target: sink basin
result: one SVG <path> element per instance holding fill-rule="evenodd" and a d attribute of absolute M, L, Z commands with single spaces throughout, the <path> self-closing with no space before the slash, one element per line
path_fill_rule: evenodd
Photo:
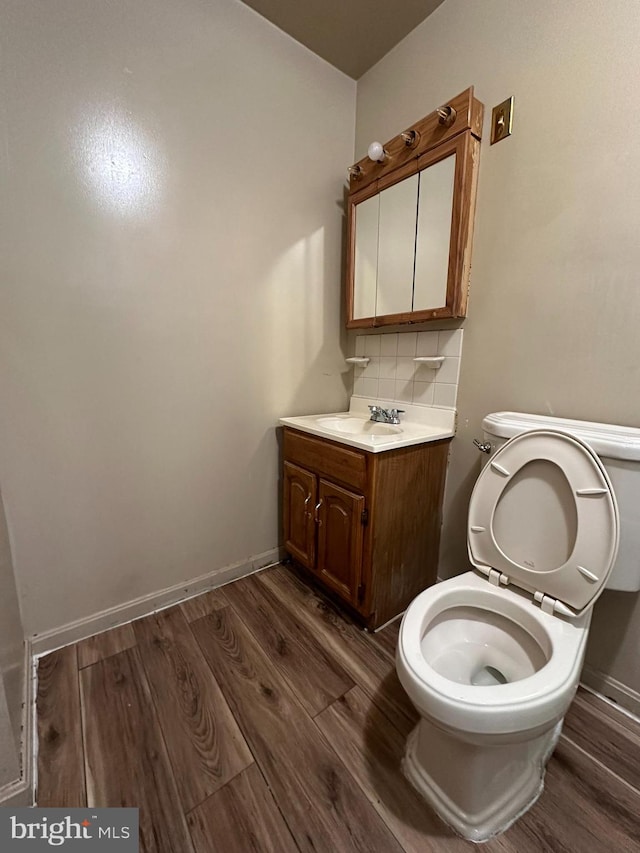
<path fill-rule="evenodd" d="M 370 436 L 387 436 L 399 434 L 403 431 L 399 426 L 376 422 L 364 418 L 349 416 L 318 417 L 317 422 L 320 427 L 329 430 L 351 435 Z"/>
<path fill-rule="evenodd" d="M 397 406 L 397 401 L 364 398 L 355 396 L 351 397 L 349 411 L 300 416 L 279 419 L 282 425 L 326 439 L 373 453 L 379 453 L 400 448 L 453 437 L 455 430 L 455 408 L 433 407 L 403 403 L 402 422 L 398 425 L 370 421 L 369 406 L 376 405 L 391 409 Z"/>

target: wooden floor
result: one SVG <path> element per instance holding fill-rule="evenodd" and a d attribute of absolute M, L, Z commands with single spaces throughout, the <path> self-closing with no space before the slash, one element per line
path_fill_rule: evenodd
<path fill-rule="evenodd" d="M 394 658 L 398 622 L 376 635 L 364 633 L 284 567 L 277 567 L 58 651 L 40 660 L 38 698 L 39 765 L 38 802 L 40 806 L 139 806 L 142 850 L 166 853 L 229 853 L 307 851 L 386 853 L 478 850 L 453 834 L 405 782 L 399 770 L 405 739 L 417 718 L 395 675 Z M 545 791 L 535 807 L 503 835 L 482 846 L 487 853 L 640 851 L 640 725 L 587 692 L 580 691 L 566 720 L 561 740 L 548 766 Z"/>

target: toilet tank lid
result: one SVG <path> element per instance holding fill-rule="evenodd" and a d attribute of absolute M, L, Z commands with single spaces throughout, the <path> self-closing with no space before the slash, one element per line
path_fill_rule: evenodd
<path fill-rule="evenodd" d="M 528 430 L 551 429 L 569 433 L 584 441 L 601 457 L 625 460 L 640 461 L 640 429 L 631 427 L 524 413 L 506 411 L 488 414 L 483 421 L 483 429 L 487 434 L 507 439 Z"/>

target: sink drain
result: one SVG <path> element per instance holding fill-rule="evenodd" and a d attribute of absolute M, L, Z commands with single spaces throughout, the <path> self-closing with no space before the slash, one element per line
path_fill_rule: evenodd
<path fill-rule="evenodd" d="M 508 679 L 501 671 L 494 667 L 489 665 L 487 665 L 480 668 L 471 678 L 471 684 L 475 686 L 493 686 L 499 684 L 504 684 L 508 683 Z"/>

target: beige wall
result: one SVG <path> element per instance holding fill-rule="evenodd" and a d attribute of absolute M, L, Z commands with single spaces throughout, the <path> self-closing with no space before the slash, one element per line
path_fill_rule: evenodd
<path fill-rule="evenodd" d="M 387 139 L 472 83 L 487 109 L 481 160 L 469 314 L 466 323 L 458 402 L 459 430 L 453 445 L 446 500 L 440 573 L 445 577 L 467 569 L 465 534 L 466 507 L 479 464 L 471 439 L 481 435 L 481 418 L 489 411 L 509 409 L 640 426 L 640 297 L 637 292 L 640 263 L 640 170 L 637 157 L 640 122 L 638 103 L 640 24 L 637 0 L 571 0 L 525 3 L 512 0 L 449 0 L 358 82 L 356 159 L 373 139 Z M 587 663 L 640 692 L 640 596 L 609 592 L 597 603 Z M 488 145 L 488 119 L 493 105 L 515 95 L 514 135 L 493 148 Z"/>
<path fill-rule="evenodd" d="M 0 265 L 0 470 L 26 632 L 48 630 L 274 548 L 278 540 L 277 498 L 278 460 L 275 427 L 279 415 L 342 408 L 346 399 L 340 313 L 343 176 L 353 154 L 355 83 L 235 0 L 111 0 L 106 4 L 79 0 L 1 0 L 2 102 Z"/>

